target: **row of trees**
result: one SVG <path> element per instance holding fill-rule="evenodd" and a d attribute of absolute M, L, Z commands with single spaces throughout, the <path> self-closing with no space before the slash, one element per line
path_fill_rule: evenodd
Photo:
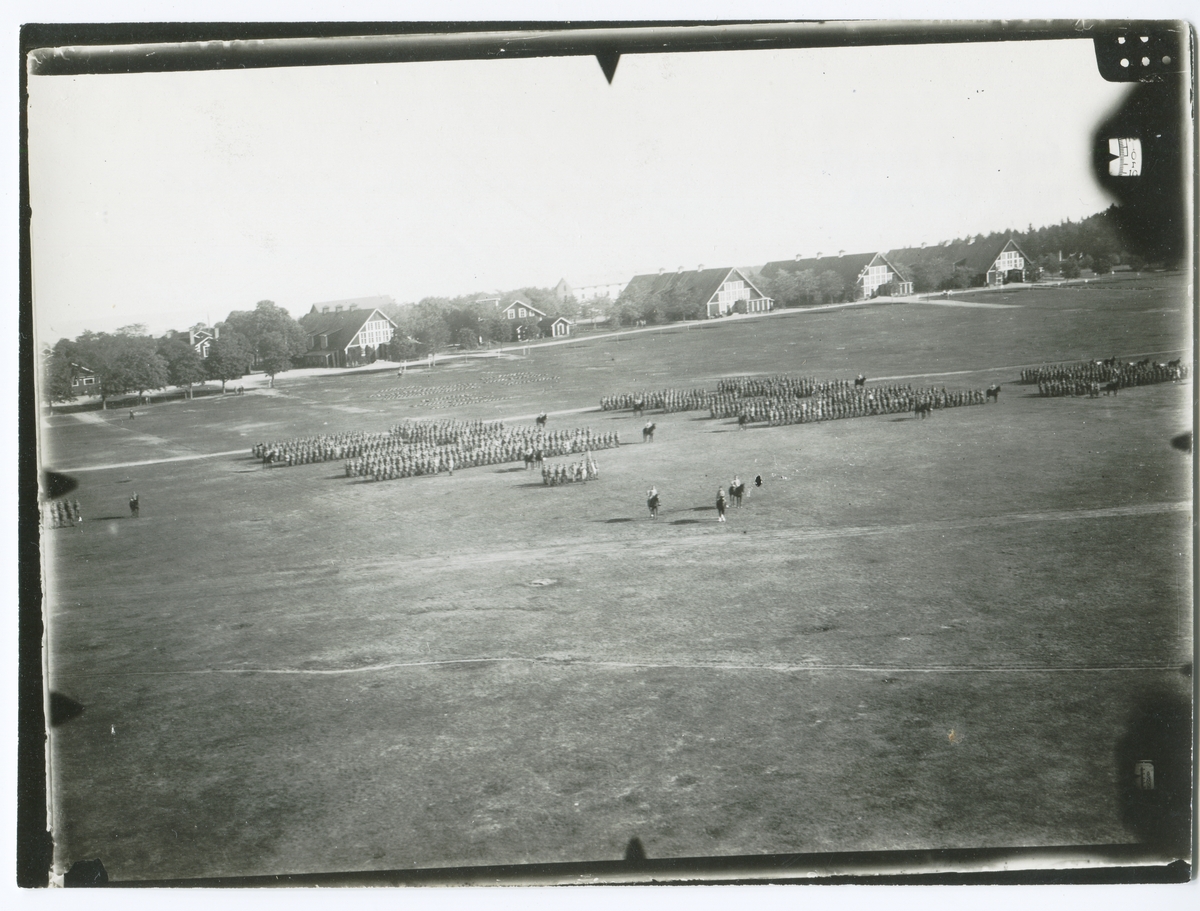
<path fill-rule="evenodd" d="M 43 355 L 42 398 L 50 405 L 75 399 L 75 378 L 89 375 L 94 381 L 92 386 L 105 408 L 110 398 L 135 394 L 139 395 L 170 385 L 186 389 L 190 398 L 193 385 L 210 380 L 220 381 L 224 390 L 225 384 L 257 368 L 271 378 L 291 367 L 292 359 L 306 350 L 306 337 L 302 328 L 287 312 L 270 301 L 260 301 L 253 311 L 232 311 L 223 323 L 217 323 L 218 336 L 211 344 L 207 357 L 202 357 L 182 333 L 155 339 L 139 324 L 123 327 L 112 333 L 85 332 L 75 339 L 61 339 Z"/>

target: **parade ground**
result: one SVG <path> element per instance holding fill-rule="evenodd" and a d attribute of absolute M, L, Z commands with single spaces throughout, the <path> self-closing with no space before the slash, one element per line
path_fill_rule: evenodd
<path fill-rule="evenodd" d="M 406 371 L 298 372 L 245 380 L 246 392 L 137 408 L 47 415 L 42 422 L 43 465 L 78 480 L 79 526 L 44 529 L 48 685 L 62 711 L 50 748 L 57 867 L 99 857 L 113 882 L 620 859 L 635 836 L 650 859 L 942 848 L 1120 845 L 1155 839 L 1129 790 L 1135 762 L 1156 758 L 1163 788 L 1174 773 L 1157 719 L 1190 716 L 1192 641 L 1192 458 L 1171 440 L 1191 428 L 1192 381 L 1125 388 L 1116 395 L 1046 398 L 1019 382 L 1021 368 L 1091 359 L 1192 359 L 1188 276 L 1150 273 L 1071 285 L 880 303 L 619 333 Z M 384 482 L 347 477 L 341 461 L 267 468 L 250 454 L 254 443 L 391 427 L 406 419 L 488 419 L 526 427 L 544 410 L 549 430 L 619 431 L 622 446 L 595 452 L 599 479 L 551 487 L 517 461 Z M 861 372 L 869 382 L 1002 390 L 989 405 L 748 429 L 701 412 L 599 411 L 600 397 L 641 390 L 712 389 L 725 376 L 785 374 L 851 380 Z M 736 475 L 750 483 L 745 501 L 718 524 L 714 498 Z M 654 521 L 645 504 L 652 485 L 663 503 Z M 644 421 L 656 422 L 654 442 L 641 442 Z"/>

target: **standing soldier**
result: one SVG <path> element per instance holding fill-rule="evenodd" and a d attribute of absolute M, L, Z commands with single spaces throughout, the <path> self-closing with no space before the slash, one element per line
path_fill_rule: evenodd
<path fill-rule="evenodd" d="M 718 513 L 718 521 L 722 523 L 726 522 L 725 514 L 726 502 L 724 489 L 719 487 L 716 502 L 716 506 Z"/>
<path fill-rule="evenodd" d="M 139 518 L 139 511 L 140 507 L 138 494 L 135 491 L 129 500 L 129 506 L 132 518 Z"/>
<path fill-rule="evenodd" d="M 652 486 L 647 494 L 647 503 L 650 513 L 652 519 L 657 518 L 660 500 L 656 488 Z"/>

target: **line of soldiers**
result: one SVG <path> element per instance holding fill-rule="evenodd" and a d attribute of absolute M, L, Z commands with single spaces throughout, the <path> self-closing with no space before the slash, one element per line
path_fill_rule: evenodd
<path fill-rule="evenodd" d="M 1039 395 L 1046 397 L 1087 396 L 1094 398 L 1099 396 L 1102 388 L 1100 382 L 1081 379 L 1045 380 L 1038 382 Z"/>
<path fill-rule="evenodd" d="M 814 377 L 790 375 L 773 375 L 765 377 L 733 377 L 721 379 L 718 383 L 717 394 L 738 397 L 769 396 L 788 398 L 794 398 L 812 396 L 821 386 L 827 389 L 840 388 L 849 385 L 848 381 L 836 380 L 819 384 Z"/>
<path fill-rule="evenodd" d="M 551 465 L 543 465 L 542 472 L 544 486 L 557 486 L 563 484 L 575 482 L 584 482 L 598 479 L 598 468 L 589 450 L 582 461 L 574 462 L 568 464 L 558 463 Z"/>
<path fill-rule="evenodd" d="M 1111 357 L 1107 360 L 1070 364 L 1046 365 L 1036 368 L 1028 368 L 1021 371 L 1022 383 L 1029 384 L 1057 381 L 1092 383 L 1118 382 L 1121 388 L 1185 379 L 1188 375 L 1188 368 L 1178 359 L 1165 363 L 1152 361 L 1148 358 L 1138 362 L 1123 362 Z"/>
<path fill-rule="evenodd" d="M 762 414 L 762 403 L 781 403 L 814 397 L 830 401 L 849 401 L 848 397 L 863 391 L 864 387 L 842 380 L 818 382 L 809 378 L 797 378 L 798 382 L 773 384 L 765 382 L 747 383 L 743 392 L 735 385 L 730 385 L 727 390 L 716 395 L 710 405 L 710 416 L 714 418 L 724 418 L 748 416 L 746 420 L 766 420 L 765 416 L 751 416 L 757 413 Z M 872 389 L 890 390 L 902 387 L 872 387 Z"/>
<path fill-rule="evenodd" d="M 440 444 L 418 442 L 409 444 L 395 438 L 385 446 L 376 447 L 368 454 L 345 462 L 346 476 L 387 480 L 448 471 L 452 474 L 454 469 L 532 460 L 533 453 L 538 452 L 544 456 L 560 456 L 620 446 L 619 434 L 613 431 L 598 433 L 588 428 L 548 432 L 530 428 L 515 428 L 488 435 L 468 435 L 455 442 Z"/>
<path fill-rule="evenodd" d="M 479 378 L 486 384 L 519 385 L 526 384 L 555 383 L 561 378 L 555 376 L 524 371 L 491 375 L 485 374 Z"/>
<path fill-rule="evenodd" d="M 881 388 L 860 388 L 849 392 L 839 391 L 836 395 L 780 402 L 768 400 L 764 403 L 752 403 L 747 413 L 749 420 L 765 421 L 774 426 L 886 414 L 907 413 L 923 406 L 936 409 L 986 404 L 984 390 L 951 390 L 935 388 L 912 389 L 911 387 L 892 386 Z"/>
<path fill-rule="evenodd" d="M 279 465 L 294 465 L 336 460 L 360 456 L 373 446 L 383 444 L 392 437 L 388 432 L 350 431 L 289 440 L 255 443 L 251 450 L 254 457 L 262 459 L 264 466 Z"/>
<path fill-rule="evenodd" d="M 648 409 L 660 410 L 665 413 L 669 413 L 693 410 L 701 410 L 707 407 L 713 393 L 703 389 L 679 390 L 671 389 L 645 390 L 638 392 L 606 396 L 601 398 L 600 405 L 602 411 L 619 410 L 632 410 L 639 412 Z"/>
<path fill-rule="evenodd" d="M 42 504 L 41 517 L 42 528 L 56 528 L 72 526 L 83 521 L 77 500 L 53 500 Z"/>
<path fill-rule="evenodd" d="M 476 383 L 453 383 L 447 384 L 424 386 L 420 385 L 391 387 L 372 393 L 367 397 L 382 399 L 407 398 L 434 395 L 442 395 L 462 392 L 478 388 Z"/>

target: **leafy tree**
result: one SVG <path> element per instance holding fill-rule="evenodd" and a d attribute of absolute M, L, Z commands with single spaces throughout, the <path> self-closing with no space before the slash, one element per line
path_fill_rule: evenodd
<path fill-rule="evenodd" d="M 203 361 L 208 378 L 221 381 L 223 393 L 227 381 L 241 378 L 249 370 L 253 357 L 253 352 L 247 339 L 227 326 L 209 348 L 209 357 Z"/>
<path fill-rule="evenodd" d="M 72 363 L 74 344 L 66 339 L 62 339 L 51 349 L 43 352 L 41 394 L 44 401 L 52 408 L 54 404 L 72 401 L 76 398 L 72 383 L 74 373 Z"/>
<path fill-rule="evenodd" d="M 827 303 L 837 302 L 843 299 L 846 293 L 846 286 L 843 277 L 834 270 L 827 270 L 818 275 L 818 284 L 822 302 Z"/>
<path fill-rule="evenodd" d="M 479 341 L 479 336 L 476 329 L 468 326 L 464 326 L 459 329 L 457 337 L 458 343 L 463 349 L 473 349 L 478 347 Z"/>
<path fill-rule="evenodd" d="M 1080 277 L 1081 271 L 1080 264 L 1074 259 L 1066 259 L 1060 265 L 1062 276 L 1067 279 L 1075 279 Z"/>
<path fill-rule="evenodd" d="M 1038 265 L 1042 272 L 1049 274 L 1058 274 L 1061 270 L 1061 265 L 1056 255 L 1048 253 L 1041 256 L 1038 260 Z"/>
<path fill-rule="evenodd" d="M 204 360 L 192 345 L 178 338 L 162 341 L 159 346 L 159 353 L 165 360 L 167 364 L 168 382 L 177 387 L 186 387 L 188 398 L 192 398 L 192 384 L 203 382 L 206 377 Z"/>
<path fill-rule="evenodd" d="M 254 311 L 235 311 L 230 313 L 225 322 L 226 326 L 245 337 L 249 341 L 253 355 L 253 363 L 266 371 L 273 381 L 274 375 L 291 367 L 291 358 L 300 356 L 307 350 L 308 344 L 307 334 L 297 321 L 272 301 L 265 300 L 257 303 Z M 265 369 L 264 360 L 267 356 L 271 358 L 275 371 L 271 373 Z M 287 354 L 280 356 L 281 350 Z"/>
<path fill-rule="evenodd" d="M 157 353 L 155 340 L 147 336 L 140 336 L 128 331 L 138 327 L 126 327 L 115 334 L 86 332 L 75 340 L 83 362 L 96 372 L 103 406 L 106 409 L 108 397 L 136 392 L 141 396 L 148 390 L 168 385 L 167 362 Z"/>
<path fill-rule="evenodd" d="M 265 331 L 259 340 L 256 349 L 259 366 L 269 378 L 269 386 L 273 388 L 274 379 L 277 374 L 285 371 L 290 368 L 294 350 L 294 346 L 289 345 L 288 340 L 283 332 L 271 331 Z"/>
<path fill-rule="evenodd" d="M 908 265 L 907 272 L 913 283 L 913 290 L 917 293 L 926 293 L 941 289 L 947 281 L 951 279 L 954 273 L 954 266 L 946 257 L 936 253 L 927 253 Z"/>

